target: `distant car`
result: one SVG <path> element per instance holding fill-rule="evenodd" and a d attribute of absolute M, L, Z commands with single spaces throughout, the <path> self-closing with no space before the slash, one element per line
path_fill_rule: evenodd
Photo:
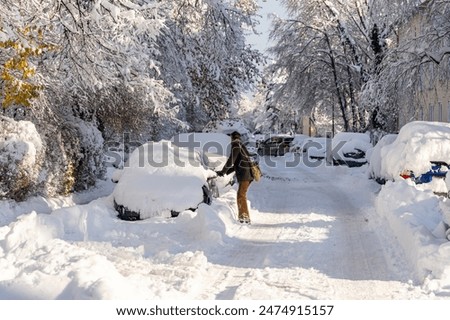
<path fill-rule="evenodd" d="M 319 137 L 311 137 L 303 135 L 296 135 L 291 145 L 291 152 L 302 154 L 304 154 L 311 159 L 325 160 L 334 165 L 345 165 L 351 167 L 361 166 L 367 163 L 366 156 L 367 151 L 371 149 L 370 136 L 363 133 L 341 132 L 336 134 L 333 138 Z"/>
<path fill-rule="evenodd" d="M 332 150 L 334 150 L 333 157 L 334 164 L 339 165 L 345 165 L 351 167 L 358 167 L 363 165 L 367 163 L 366 152 L 373 147 L 370 141 L 370 136 L 364 133 L 346 132 L 339 132 L 333 137 L 332 142 Z"/>
<path fill-rule="evenodd" d="M 271 135 L 259 144 L 258 149 L 258 154 L 262 156 L 282 156 L 289 152 L 291 145 L 291 143 L 294 139 L 294 137 L 290 135 L 286 135 L 282 134 L 283 135 Z"/>
<path fill-rule="evenodd" d="M 450 124 L 446 123 L 418 121 L 414 121 L 406 124 L 402 127 L 397 135 L 391 135 L 382 138 L 374 148 L 371 155 L 369 167 L 370 177 L 381 183 L 389 180 L 394 181 L 403 179 L 407 179 L 415 183 L 419 189 L 426 190 L 430 190 L 439 195 L 448 195 L 450 180 L 447 176 L 450 160 Z"/>
<path fill-rule="evenodd" d="M 298 134 L 294 135 L 294 138 L 290 144 L 290 148 L 289 152 L 295 153 L 297 154 L 301 154 L 305 151 L 304 146 L 307 140 L 311 138 L 307 135 L 301 134 Z"/>
<path fill-rule="evenodd" d="M 327 141 L 328 139 L 324 137 L 310 137 L 304 141 L 303 148 L 303 153 L 307 155 L 310 159 L 319 160 L 323 160 L 326 158 L 326 154 L 327 148 L 326 150 Z"/>
<path fill-rule="evenodd" d="M 123 169 L 115 177 L 117 184 L 112 194 L 115 208 L 120 219 L 134 221 L 158 216 L 175 217 L 181 212 L 187 210 L 195 210 L 202 203 L 211 204 L 212 196 L 208 179 L 215 176 L 214 171 L 208 169 L 202 161 L 202 156 L 199 152 L 185 148 L 179 147 L 168 141 L 146 143 L 133 151 Z"/>

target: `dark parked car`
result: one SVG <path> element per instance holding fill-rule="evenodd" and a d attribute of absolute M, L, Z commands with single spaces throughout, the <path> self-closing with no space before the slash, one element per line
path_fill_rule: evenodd
<path fill-rule="evenodd" d="M 335 165 L 345 165 L 351 167 L 358 167 L 363 165 L 367 163 L 366 155 L 367 151 L 373 147 L 370 141 L 370 135 L 362 133 L 346 132 L 340 132 L 335 135 L 332 140 L 332 147 L 334 150 L 338 150 L 336 154 L 333 155 L 333 161 Z"/>
<path fill-rule="evenodd" d="M 292 141 L 294 140 L 294 137 L 287 135 L 272 135 L 259 144 L 258 149 L 258 154 L 262 156 L 282 156 L 290 150 Z"/>

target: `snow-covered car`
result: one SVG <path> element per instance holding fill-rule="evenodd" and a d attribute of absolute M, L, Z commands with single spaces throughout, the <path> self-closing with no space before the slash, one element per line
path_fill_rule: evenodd
<path fill-rule="evenodd" d="M 420 189 L 427 190 L 431 190 L 438 194 L 448 194 L 447 179 L 448 164 L 450 159 L 450 124 L 446 123 L 417 121 L 409 123 L 402 127 L 397 136 L 391 136 L 387 138 L 382 138 L 373 151 L 370 160 L 369 170 L 370 176 L 380 182 L 392 180 L 408 179 L 415 183 Z"/>
<path fill-rule="evenodd" d="M 388 134 L 383 136 L 373 148 L 368 150 L 367 155 L 368 163 L 369 163 L 368 167 L 369 177 L 377 181 L 378 183 L 383 184 L 385 183 L 386 179 L 381 173 L 381 166 L 384 165 L 382 158 L 382 149 L 386 146 L 393 143 L 397 138 L 398 134 Z"/>
<path fill-rule="evenodd" d="M 373 147 L 370 141 L 370 136 L 364 133 L 344 132 L 339 132 L 333 137 L 332 142 L 332 150 L 334 150 L 333 157 L 334 164 L 341 165 L 346 165 L 350 167 L 356 167 L 361 166 L 367 163 L 366 156 L 366 152 Z"/>
<path fill-rule="evenodd" d="M 303 153 L 305 153 L 308 157 L 308 158 L 316 160 L 324 160 L 326 157 L 326 151 L 327 151 L 326 147 L 327 141 L 328 139 L 324 137 L 310 137 L 304 141 L 303 148 Z"/>
<path fill-rule="evenodd" d="M 449 165 L 445 162 L 439 161 L 431 161 L 429 170 L 426 172 L 418 175 L 411 170 L 405 170 L 399 174 L 404 179 L 408 179 L 412 181 L 417 185 L 427 184 L 424 186 L 420 187 L 424 189 L 429 189 L 439 195 L 450 196 L 449 187 L 445 180 L 446 180 L 446 175 L 449 169 Z"/>
<path fill-rule="evenodd" d="M 200 153 L 190 149 L 179 147 L 169 141 L 147 143 L 134 150 L 125 166 L 116 177 L 117 184 L 113 192 L 114 206 L 120 219 L 127 220 L 140 220 L 158 216 L 175 217 L 181 212 L 187 210 L 194 210 L 202 203 L 211 203 L 211 192 L 208 186 L 208 179 L 216 176 L 215 172 L 205 167 Z"/>
<path fill-rule="evenodd" d="M 270 134 L 265 140 L 259 144 L 258 149 L 258 154 L 262 156 L 282 156 L 290 150 L 291 145 L 290 145 L 294 138 L 293 136 L 285 134 Z"/>
<path fill-rule="evenodd" d="M 335 165 L 346 165 L 350 167 L 362 166 L 367 163 L 366 156 L 367 152 L 372 149 L 372 145 L 370 142 L 370 136 L 363 133 L 341 132 L 335 135 L 332 139 L 324 137 L 312 137 L 301 135 L 296 135 L 292 143 L 291 152 L 306 154 L 311 159 L 327 160 Z"/>
<path fill-rule="evenodd" d="M 305 151 L 304 148 L 305 142 L 310 138 L 308 135 L 300 134 L 296 134 L 295 133 L 294 138 L 290 144 L 290 148 L 289 152 L 300 154 L 301 154 Z"/>

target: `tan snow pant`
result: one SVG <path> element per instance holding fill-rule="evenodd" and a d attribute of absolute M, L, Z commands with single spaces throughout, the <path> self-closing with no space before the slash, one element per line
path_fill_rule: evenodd
<path fill-rule="evenodd" d="M 250 220 L 249 212 L 247 202 L 247 192 L 251 181 L 241 181 L 240 183 L 239 181 L 239 186 L 237 194 L 238 217 L 239 220 L 243 219 L 246 220 Z"/>

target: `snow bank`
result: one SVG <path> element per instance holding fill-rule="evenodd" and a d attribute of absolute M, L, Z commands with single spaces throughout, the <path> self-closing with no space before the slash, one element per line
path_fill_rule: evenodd
<path fill-rule="evenodd" d="M 417 176 L 428 171 L 431 166 L 430 161 L 448 161 L 450 153 L 450 124 L 431 122 L 416 121 L 409 123 L 402 127 L 398 135 L 388 135 L 382 138 L 374 148 L 371 153 L 368 175 L 372 178 L 389 181 L 382 188 L 376 200 L 376 208 L 379 213 L 386 218 L 394 231 L 409 260 L 414 266 L 418 277 L 424 281 L 426 289 L 440 295 L 450 295 L 450 251 L 449 233 L 448 229 L 450 221 L 450 206 L 449 199 L 436 196 L 432 191 L 437 187 L 431 183 L 416 185 L 412 181 L 400 179 L 400 173 L 405 170 L 412 170 Z M 436 179 L 436 183 L 445 183 L 440 179 Z"/>
<path fill-rule="evenodd" d="M 430 191 L 418 190 L 412 182 L 405 180 L 396 182 L 388 181 L 379 194 L 376 201 L 376 208 L 378 213 L 386 218 L 397 237 L 412 265 L 414 266 L 419 279 L 425 279 L 425 288 L 437 294 L 450 294 L 450 259 L 450 243 L 446 238 L 446 231 L 449 221 L 450 204 L 448 199 L 439 198 Z"/>
<path fill-rule="evenodd" d="M 184 211 L 175 219 L 156 218 L 133 223 L 118 220 L 112 202 L 112 196 L 94 201 L 89 204 L 57 209 L 50 215 L 33 212 L 19 217 L 14 223 L 0 228 L 0 299 L 180 299 L 203 292 L 208 284 L 204 280 L 209 264 L 204 252 L 212 252 L 218 250 L 224 242 L 225 226 L 216 211 L 222 208 L 201 205 L 196 212 Z"/>
<path fill-rule="evenodd" d="M 450 162 L 450 124 L 446 123 L 416 121 L 407 124 L 401 129 L 396 139 L 390 144 L 386 143 L 375 150 L 372 155 L 374 164 L 371 168 L 375 176 L 390 180 L 399 180 L 401 171 L 410 170 L 414 172 L 416 176 L 427 172 L 430 168 L 430 161 L 439 161 Z"/>
<path fill-rule="evenodd" d="M 0 246 L 4 253 L 0 255 L 0 265 L 3 271 L 1 275 L 0 297 L 6 298 L 51 299 L 101 299 L 123 298 L 128 294 L 132 294 L 133 288 L 124 281 L 124 277 L 118 273 L 111 261 L 106 258 L 76 244 L 66 241 L 71 235 L 65 233 L 65 221 L 58 215 L 44 215 L 33 213 L 19 217 L 19 220 L 7 227 L 0 229 Z M 21 272 L 25 265 L 28 272 Z M 3 296 L 9 291 L 9 296 Z M 14 263 L 9 262 L 13 259 Z"/>

